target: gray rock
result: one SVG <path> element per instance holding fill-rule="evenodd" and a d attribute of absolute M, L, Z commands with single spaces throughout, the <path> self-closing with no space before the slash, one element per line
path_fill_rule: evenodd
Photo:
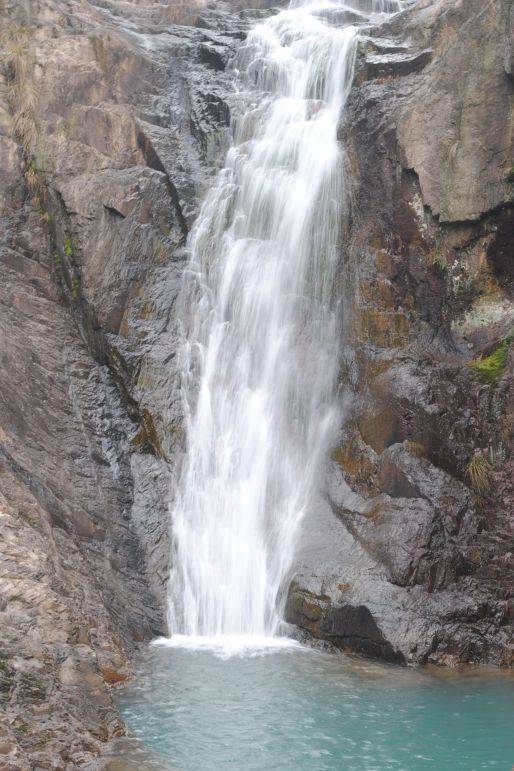
<path fill-rule="evenodd" d="M 0 26 L 27 27 L 25 88 L 37 92 L 37 110 L 28 106 L 28 130 L 20 137 L 4 104 L 0 129 L 0 346 L 1 614 L 0 687 L 0 750 L 7 769 L 100 767 L 124 728 L 114 708 L 110 689 L 129 676 L 133 644 L 166 632 L 166 582 L 169 571 L 169 502 L 184 447 L 178 373 L 176 300 L 187 252 L 183 246 L 201 199 L 227 148 L 230 116 L 240 109 L 229 64 L 251 21 L 273 11 L 268 1 L 205 3 L 75 2 L 72 8 L 51 0 L 27 16 L 26 5 L 6 0 Z M 421 0 L 370 32 L 341 129 L 353 178 L 353 202 L 340 278 L 348 296 L 344 385 L 351 406 L 326 489 L 307 512 L 294 561 L 286 618 L 318 639 L 398 662 L 512 662 L 512 356 L 495 384 L 481 384 L 467 365 L 508 334 L 512 301 L 512 148 L 508 133 L 512 68 L 512 11 L 507 0 L 494 3 Z M 494 488 L 483 500 L 471 489 L 467 465 L 477 451 L 491 459 Z"/>

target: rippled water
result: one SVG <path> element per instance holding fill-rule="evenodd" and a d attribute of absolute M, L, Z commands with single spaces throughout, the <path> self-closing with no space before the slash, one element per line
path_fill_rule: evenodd
<path fill-rule="evenodd" d="M 225 659 L 208 651 L 173 648 L 151 648 L 145 652 L 135 683 L 119 695 L 119 707 L 131 730 L 153 754 L 156 769 L 182 771 L 368 771 L 435 769 L 439 771 L 469 771 L 492 768 L 509 771 L 514 763 L 514 683 L 511 675 L 492 672 L 464 674 L 438 670 L 408 670 L 347 657 L 302 649 L 268 650 L 267 654 Z"/>

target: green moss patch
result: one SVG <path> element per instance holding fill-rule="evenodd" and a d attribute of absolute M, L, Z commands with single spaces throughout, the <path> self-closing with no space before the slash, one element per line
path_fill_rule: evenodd
<path fill-rule="evenodd" d="M 64 250 L 67 256 L 71 258 L 74 254 L 74 250 L 72 242 L 70 238 L 66 238 L 64 246 Z"/>

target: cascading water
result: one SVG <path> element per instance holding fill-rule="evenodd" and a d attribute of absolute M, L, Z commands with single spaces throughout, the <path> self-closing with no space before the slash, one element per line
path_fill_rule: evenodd
<path fill-rule="evenodd" d="M 312 494 L 321 462 L 339 421 L 336 388 L 341 330 L 335 282 L 346 193 L 344 155 L 337 137 L 337 126 L 351 86 L 358 32 L 355 17 L 368 22 L 370 13 L 399 9 L 395 0 L 356 0 L 346 3 L 292 2 L 289 8 L 253 27 L 235 63 L 253 85 L 246 113 L 234 120 L 234 141 L 227 160 L 203 206 L 190 240 L 191 258 L 180 299 L 184 341 L 180 355 L 187 442 L 187 451 L 172 509 L 173 547 L 169 628 L 173 635 L 215 637 L 228 634 L 273 638 L 280 624 L 280 596 L 291 565 L 298 528 Z M 340 26 L 330 17 L 333 11 L 348 13 L 354 25 Z"/>

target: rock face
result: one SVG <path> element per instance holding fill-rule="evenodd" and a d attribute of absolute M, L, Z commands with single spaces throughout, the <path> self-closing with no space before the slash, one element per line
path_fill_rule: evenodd
<path fill-rule="evenodd" d="M 0 114 L 0 354 L 1 637 L 0 642 L 0 767 L 10 769 L 89 767 L 125 729 L 112 704 L 110 688 L 128 677 L 133 643 L 164 633 L 169 552 L 168 503 L 170 478 L 184 446 L 175 360 L 177 319 L 174 305 L 187 252 L 184 245 L 201 197 L 224 156 L 237 97 L 228 64 L 252 19 L 268 12 L 269 2 L 40 1 L 27 4 L 4 0 L 1 15 L 5 95 Z M 341 285 L 346 291 L 347 332 L 341 379 L 348 413 L 318 497 L 306 517 L 287 605 L 287 618 L 317 637 L 395 662 L 511 662 L 513 539 L 513 305 L 512 3 L 507 0 L 421 0 L 362 40 L 349 110 L 340 128 L 355 192 L 341 260 Z M 502 344 L 507 358 L 490 376 L 471 364 L 495 353 Z"/>
<path fill-rule="evenodd" d="M 514 321 L 513 287 L 514 219 L 512 176 L 512 78 L 505 52 L 510 51 L 512 2 L 421 1 L 370 34 L 362 44 L 348 113 L 341 128 L 355 185 L 352 215 L 342 269 L 355 301 L 348 310 L 347 343 L 343 365 L 344 383 L 352 382 L 347 394 L 347 420 L 329 472 L 329 498 L 308 515 L 288 608 L 288 620 L 341 645 L 407 662 L 512 662 L 513 518 L 512 454 L 514 393 L 512 332 Z M 475 365 L 503 346 L 505 362 L 490 378 Z M 483 470 L 484 484 L 474 472 Z"/>
<path fill-rule="evenodd" d="M 181 451 L 179 399 L 173 388 L 173 305 L 184 260 L 183 244 L 207 179 L 221 161 L 227 140 L 231 81 L 224 67 L 246 32 L 246 13 L 228 5 L 209 10 L 205 3 L 93 3 L 72 2 L 3 3 L 0 31 L 5 58 L 0 138 L 0 220 L 2 279 L 0 290 L 0 391 L 1 633 L 0 640 L 0 768 L 15 769 L 89 767 L 125 729 L 114 707 L 110 689 L 130 676 L 130 655 L 135 643 L 166 632 L 165 585 L 169 571 L 168 497 L 170 458 Z"/>

